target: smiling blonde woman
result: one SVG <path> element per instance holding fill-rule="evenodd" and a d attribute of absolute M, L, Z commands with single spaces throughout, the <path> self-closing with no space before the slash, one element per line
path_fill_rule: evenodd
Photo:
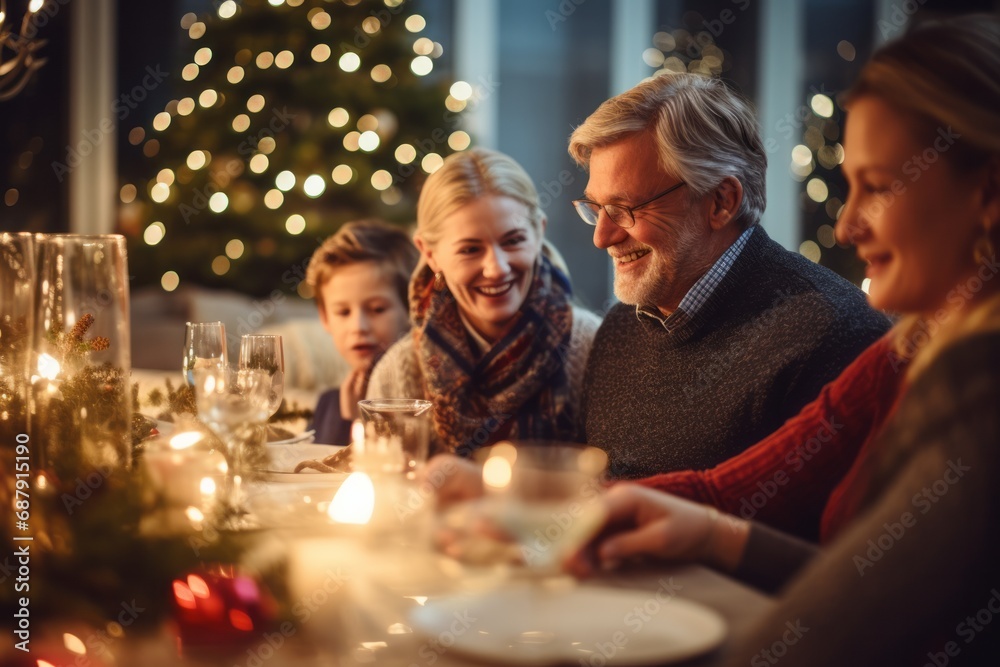
<path fill-rule="evenodd" d="M 599 320 L 595 315 L 572 304 L 570 284 L 565 265 L 557 251 L 544 240 L 546 221 L 536 189 L 525 171 L 512 158 L 497 152 L 479 148 L 452 155 L 425 183 L 418 205 L 416 242 L 422 257 L 409 286 L 412 333 L 390 349 L 372 372 L 368 398 L 423 398 L 433 401 L 436 439 L 431 453 L 451 452 L 463 455 L 504 438 L 571 440 L 575 437 L 584 367 Z"/>

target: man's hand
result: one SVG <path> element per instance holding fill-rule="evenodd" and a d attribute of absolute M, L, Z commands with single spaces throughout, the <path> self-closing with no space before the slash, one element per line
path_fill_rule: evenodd
<path fill-rule="evenodd" d="M 579 576 L 587 576 L 597 569 L 611 569 L 624 559 L 637 556 L 646 556 L 675 561 L 697 561 L 706 562 L 725 570 L 734 570 L 742 556 L 749 525 L 735 517 L 723 517 L 713 508 L 633 484 L 620 484 L 611 488 L 605 496 L 608 514 L 606 527 L 591 544 L 566 563 L 567 568 Z"/>

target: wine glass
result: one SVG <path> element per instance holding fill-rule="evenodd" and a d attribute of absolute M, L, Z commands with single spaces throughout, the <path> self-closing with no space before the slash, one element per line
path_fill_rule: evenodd
<path fill-rule="evenodd" d="M 273 416 L 280 407 L 283 396 L 283 380 L 284 368 L 282 339 L 280 335 L 249 334 L 241 336 L 241 343 L 238 364 L 241 374 L 245 371 L 251 370 L 264 372 L 269 380 L 269 388 L 266 401 L 267 417 Z"/>
<path fill-rule="evenodd" d="M 214 322 L 186 322 L 185 344 L 182 369 L 187 383 L 191 386 L 195 385 L 194 370 L 199 369 L 213 367 L 225 368 L 228 359 L 225 329 L 221 321 Z"/>
<path fill-rule="evenodd" d="M 208 366 L 193 370 L 196 402 L 199 417 L 221 440 L 227 465 L 226 482 L 221 499 L 223 514 L 220 525 L 232 529 L 253 527 L 253 522 L 249 519 L 242 490 L 242 481 L 246 475 L 248 454 L 255 443 L 260 444 L 256 437 L 267 418 L 268 394 L 270 390 L 270 378 L 264 370 L 234 371 L 226 366 Z"/>
<path fill-rule="evenodd" d="M 554 442 L 526 441 L 518 443 L 502 442 L 476 453 L 482 464 L 484 496 L 472 502 L 459 517 L 479 535 L 463 536 L 472 551 L 484 551 L 484 544 L 513 540 L 519 550 L 520 561 L 527 566 L 526 574 L 540 584 L 558 575 L 562 562 L 596 534 L 606 519 L 606 510 L 602 501 L 602 476 L 608 463 L 605 452 L 594 447 Z"/>

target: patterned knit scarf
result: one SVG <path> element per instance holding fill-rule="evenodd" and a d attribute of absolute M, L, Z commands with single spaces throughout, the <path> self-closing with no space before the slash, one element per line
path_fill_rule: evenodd
<path fill-rule="evenodd" d="M 434 289 L 434 274 L 427 266 L 412 279 L 410 297 L 415 352 L 425 384 L 424 393 L 434 404 L 433 420 L 438 441 L 435 453 L 446 451 L 466 456 L 476 449 L 505 438 L 570 439 L 574 431 L 573 416 L 569 414 L 569 391 L 563 361 L 569 348 L 572 326 L 569 280 L 543 255 L 536 268 L 530 291 L 511 330 L 480 358 L 460 315 L 457 302 L 447 288 Z"/>

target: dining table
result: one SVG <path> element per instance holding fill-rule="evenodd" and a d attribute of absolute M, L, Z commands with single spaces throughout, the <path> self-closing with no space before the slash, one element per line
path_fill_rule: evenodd
<path fill-rule="evenodd" d="M 771 597 L 715 570 L 701 565 L 629 562 L 579 582 L 566 575 L 551 578 L 545 585 L 515 568 L 477 569 L 456 564 L 433 548 L 432 541 L 383 553 L 353 547 L 336 558 L 336 570 L 365 569 L 364 582 L 315 599 L 323 586 L 316 573 L 331 571 L 316 555 L 326 548 L 314 533 L 294 524 L 294 514 L 273 518 L 248 535 L 255 544 L 240 567 L 259 568 L 270 559 L 288 565 L 285 615 L 253 627 L 240 642 L 212 641 L 211 632 L 203 633 L 198 643 L 186 641 L 182 614 L 166 620 L 152 631 L 125 635 L 105 646 L 110 652 L 94 658 L 93 664 L 106 664 L 99 659 L 115 656 L 109 664 L 147 667 L 229 665 L 251 667 L 328 667 L 334 665 L 371 664 L 413 667 L 524 664 L 547 665 L 570 664 L 595 667 L 645 664 L 712 665 L 775 604 Z M 525 653 L 524 645 L 510 649 L 476 621 L 485 614 L 495 621 L 509 615 L 532 630 L 521 635 L 535 637 L 541 647 L 538 654 Z M 709 642 L 689 654 L 670 650 L 673 613 L 701 624 Z M 588 635 L 569 653 L 546 654 L 543 648 L 548 636 L 584 620 L 590 620 Z M 274 478 L 255 481 L 251 492 L 263 508 L 273 507 L 296 486 Z M 143 391 L 162 386 L 167 377 L 176 385 L 182 381 L 179 373 L 132 372 Z M 312 560 L 312 571 L 306 576 L 295 569 Z M 305 392 L 292 395 L 304 405 L 312 398 Z M 424 594 L 420 581 L 435 581 Z M 377 626 L 376 637 L 366 637 L 365 632 Z M 492 641 L 492 650 L 479 650 Z M 390 572 L 394 576 L 370 576 Z M 330 487 L 339 488 L 342 478 Z"/>
<path fill-rule="evenodd" d="M 515 664 L 603 666 L 645 664 L 667 664 L 689 667 L 716 664 L 725 654 L 725 650 L 751 629 L 754 623 L 774 606 L 774 599 L 710 568 L 699 565 L 646 564 L 601 574 L 577 586 L 633 595 L 638 602 L 631 617 L 610 618 L 602 630 L 591 636 L 592 651 L 566 659 L 525 661 L 522 655 L 497 653 L 485 657 L 456 646 L 451 632 L 462 627 L 460 614 L 454 615 L 458 621 L 441 626 L 438 632 L 424 632 L 407 626 L 404 609 L 400 605 L 379 611 L 400 618 L 391 641 L 362 642 L 367 650 L 346 651 L 341 641 L 326 641 L 344 628 L 342 614 L 319 614 L 305 623 L 273 627 L 245 646 L 226 652 L 203 649 L 186 651 L 180 647 L 175 627 L 166 623 L 158 634 L 123 640 L 114 649 L 117 664 L 148 667 L 230 665 L 250 667 L 325 667 L 368 664 L 407 667 L 449 667 L 463 665 L 497 666 Z M 672 659 L 669 650 L 664 652 L 665 659 L 634 662 L 615 653 L 637 633 L 651 633 L 644 638 L 647 643 L 657 641 L 663 624 L 647 623 L 673 604 L 696 603 L 719 615 L 725 624 L 724 637 L 716 647 L 685 659 Z M 582 615 L 602 613 L 598 608 L 579 608 L 575 613 Z M 539 628 L 559 619 L 538 618 Z M 412 599 L 401 600 L 416 607 Z M 336 604 L 335 598 L 323 604 Z"/>

